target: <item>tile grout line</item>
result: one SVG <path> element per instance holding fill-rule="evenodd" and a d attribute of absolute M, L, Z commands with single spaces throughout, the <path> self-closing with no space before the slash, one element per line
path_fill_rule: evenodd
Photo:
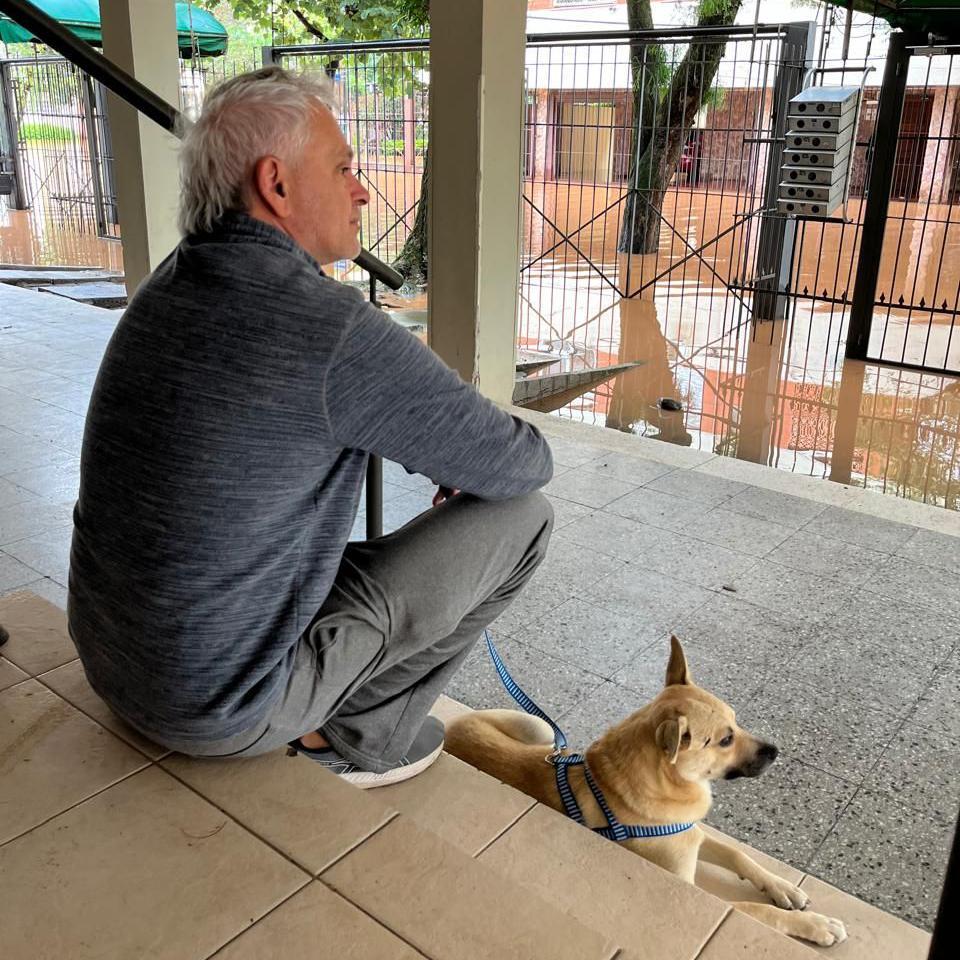
<path fill-rule="evenodd" d="M 366 909 L 323 881 L 320 877 L 316 877 L 313 882 L 320 883 L 328 891 L 348 904 L 361 913 L 381 928 L 385 930 L 416 952 L 428 960 L 446 960 L 442 957 L 427 953 L 424 949 L 419 947 Z"/>
<path fill-rule="evenodd" d="M 59 817 L 85 804 L 155 765 L 149 758 L 144 757 L 145 763 L 134 770 L 120 777 L 90 794 L 70 804 L 63 809 L 18 834 L 0 842 L 0 849 L 28 835 L 38 829 L 48 824 Z"/>
<path fill-rule="evenodd" d="M 720 918 L 716 925 L 708 935 L 695 954 L 694 953 L 690 960 L 699 960 L 705 951 L 732 914 L 735 909 L 728 904 L 724 904 L 727 908 Z"/>
<path fill-rule="evenodd" d="M 43 679 L 46 675 L 78 661 L 80 657 L 75 657 L 63 663 L 50 668 L 42 673 L 26 678 L 36 680 L 50 692 L 67 703 L 73 708 L 126 745 L 145 756 L 151 764 L 155 764 L 171 755 L 173 751 L 167 750 L 157 758 L 152 757 L 125 737 L 106 726 L 101 720 L 68 699 Z M 131 732 L 137 733 L 132 727 Z"/>
<path fill-rule="evenodd" d="M 219 811 L 241 829 L 259 841 L 294 866 L 312 880 L 319 879 L 319 875 L 329 869 L 372 837 L 400 815 L 397 811 L 388 810 L 389 816 L 384 822 L 352 845 L 347 850 L 316 873 L 306 867 L 251 827 L 243 823 L 235 816 L 229 813 L 219 804 L 166 767 L 162 766 L 159 760 L 152 764 L 201 799 Z M 161 759 L 168 759 L 172 753 Z"/>
<path fill-rule="evenodd" d="M 213 960 L 226 948 L 278 910 L 294 897 L 316 881 L 312 877 L 307 877 L 303 884 L 292 891 L 254 921 L 222 943 L 210 954 L 203 960 Z"/>
<path fill-rule="evenodd" d="M 866 786 L 866 782 L 880 764 L 886 752 L 896 739 L 904 727 L 919 709 L 919 698 L 911 710 L 907 712 L 894 730 L 871 767 L 857 785 L 855 791 L 843 806 L 821 841 L 805 862 L 808 869 L 839 825 L 841 820 L 855 800 L 863 793 L 871 793 L 870 788 Z M 890 799 L 916 814 L 934 820 L 926 812 L 918 810 L 900 800 L 891 794 Z"/>
<path fill-rule="evenodd" d="M 359 910 L 379 925 L 407 944 L 413 949 L 431 960 L 446 960 L 446 958 L 427 954 L 425 950 L 413 943 L 386 923 L 383 919 L 379 918 L 341 892 L 324 881 L 323 875 L 344 859 L 347 854 L 343 854 L 316 875 L 315 880 L 320 883 Z M 505 834 L 539 804 L 535 801 L 505 829 L 474 855 L 466 854 L 472 861 L 477 862 L 480 855 Z M 351 848 L 350 853 L 371 837 L 378 833 L 391 823 L 399 819 L 409 819 L 404 815 L 398 812 L 391 820 L 381 826 L 362 841 Z M 459 849 L 430 830 L 425 830 L 442 843 L 455 849 Z M 614 952 L 608 960 L 614 960 L 621 951 L 620 947 L 615 947 Z M 592 926 L 576 921 L 587 930 L 594 930 Z M 496 874 L 487 864 L 483 862 L 482 866 Z M 415 823 L 411 818 L 410 822 Z M 602 934 L 602 932 L 593 931 Z"/>
<path fill-rule="evenodd" d="M 336 857 L 318 871 L 312 875 L 314 879 L 321 880 L 322 876 L 342 861 L 348 856 L 369 840 L 381 832 L 387 827 L 401 817 L 401 812 L 392 810 L 386 820 L 353 844 L 341 854 Z"/>
<path fill-rule="evenodd" d="M 535 799 L 532 803 L 492 838 L 481 846 L 476 852 L 471 855 L 474 860 L 476 860 L 491 847 L 511 830 L 533 810 L 540 805 Z"/>

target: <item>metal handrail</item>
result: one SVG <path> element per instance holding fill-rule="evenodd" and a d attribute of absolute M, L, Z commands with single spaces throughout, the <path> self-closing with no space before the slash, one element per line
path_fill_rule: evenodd
<path fill-rule="evenodd" d="M 183 135 L 185 127 L 183 115 L 172 105 L 85 42 L 79 39 L 68 29 L 27 0 L 0 0 L 0 11 L 102 84 L 134 108 L 180 139 Z M 391 289 L 399 289 L 405 280 L 399 273 L 367 251 L 362 250 L 353 261 Z"/>
<path fill-rule="evenodd" d="M 696 26 L 646 30 L 617 30 L 568 33 L 559 32 L 527 34 L 526 41 L 528 46 L 614 42 L 644 42 L 657 43 L 667 40 L 679 41 L 705 39 L 722 39 L 753 37 L 773 38 L 783 36 L 786 32 L 783 24 L 749 24 L 722 26 Z M 428 51 L 430 44 L 430 37 L 393 40 L 348 42 L 336 41 L 314 44 L 267 46 L 273 55 L 283 56 L 402 51 Z"/>

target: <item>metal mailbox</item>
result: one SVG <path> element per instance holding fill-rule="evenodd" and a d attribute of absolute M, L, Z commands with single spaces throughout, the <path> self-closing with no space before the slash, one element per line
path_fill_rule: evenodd
<path fill-rule="evenodd" d="M 857 121 L 860 87 L 809 87 L 793 97 L 788 106 L 787 130 L 783 155 L 777 207 L 779 214 L 810 217 L 828 217 L 845 199 Z"/>

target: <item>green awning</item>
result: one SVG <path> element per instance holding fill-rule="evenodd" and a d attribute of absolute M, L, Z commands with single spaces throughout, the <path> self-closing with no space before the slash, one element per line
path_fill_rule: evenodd
<path fill-rule="evenodd" d="M 179 52 L 182 57 L 191 57 L 196 51 L 202 56 L 217 56 L 226 52 L 228 38 L 227 31 L 211 13 L 188 2 L 175 2 Z M 99 0 L 31 0 L 35 5 L 67 27 L 78 37 L 96 46 L 102 46 L 100 21 Z M 9 43 L 33 42 L 34 36 L 4 15 L 0 15 L 0 40 Z"/>

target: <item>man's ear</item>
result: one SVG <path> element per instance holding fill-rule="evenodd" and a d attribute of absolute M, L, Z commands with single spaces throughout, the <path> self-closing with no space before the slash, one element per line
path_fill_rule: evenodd
<path fill-rule="evenodd" d="M 688 727 L 687 720 L 685 716 L 664 720 L 657 728 L 655 736 L 657 745 L 664 753 L 671 764 L 676 764 L 679 751 Z"/>
<path fill-rule="evenodd" d="M 276 217 L 282 219 L 288 217 L 291 212 L 289 193 L 289 172 L 283 161 L 276 157 L 268 155 L 260 158 L 254 165 L 253 174 L 253 189 L 258 200 Z"/>
<path fill-rule="evenodd" d="M 671 635 L 671 652 L 666 675 L 666 686 L 689 684 L 693 683 L 687 664 L 684 652 L 680 641 L 675 635 Z"/>

